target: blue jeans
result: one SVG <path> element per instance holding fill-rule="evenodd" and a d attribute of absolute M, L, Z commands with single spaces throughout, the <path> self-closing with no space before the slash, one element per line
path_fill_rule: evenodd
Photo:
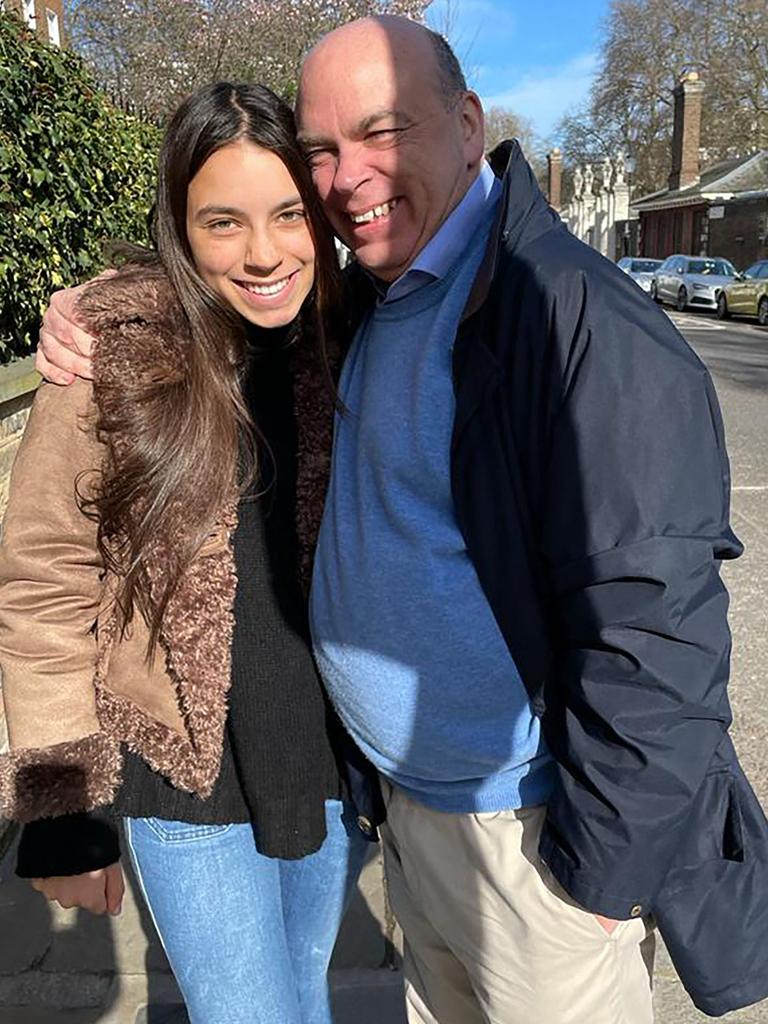
<path fill-rule="evenodd" d="M 200 825 L 149 818 L 124 818 L 127 841 L 136 875 L 186 1004 L 191 1024 L 331 1024 L 327 971 L 339 926 L 364 860 L 368 844 L 355 824 L 354 813 L 339 801 L 326 802 L 327 836 L 320 850 L 299 860 L 270 859 L 257 852 L 250 824 Z"/>

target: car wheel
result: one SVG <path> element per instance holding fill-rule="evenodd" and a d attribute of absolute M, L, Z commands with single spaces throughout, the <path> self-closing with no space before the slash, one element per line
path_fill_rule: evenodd
<path fill-rule="evenodd" d="M 653 301 L 659 304 L 661 301 L 658 294 L 657 286 L 655 281 L 652 281 L 650 285 L 650 296 Z"/>
<path fill-rule="evenodd" d="M 762 296 L 758 305 L 758 320 L 761 326 L 768 327 L 768 296 Z"/>
<path fill-rule="evenodd" d="M 688 302 L 687 292 L 684 286 L 681 286 L 677 292 L 676 307 L 677 311 L 682 312 L 685 310 Z"/>
<path fill-rule="evenodd" d="M 722 291 L 718 296 L 717 303 L 717 308 L 716 312 L 717 318 L 721 320 L 728 319 L 730 315 L 727 306 L 727 300 L 725 295 Z"/>

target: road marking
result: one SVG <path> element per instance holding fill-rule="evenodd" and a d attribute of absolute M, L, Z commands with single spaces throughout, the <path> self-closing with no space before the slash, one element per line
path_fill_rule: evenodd
<path fill-rule="evenodd" d="M 763 536 L 768 537 L 768 533 L 763 525 L 753 520 L 751 516 L 747 515 L 741 510 L 734 507 L 733 512 L 735 517 L 744 521 L 762 537 Z"/>
<path fill-rule="evenodd" d="M 739 486 L 734 486 L 730 489 L 734 492 L 757 492 L 768 491 L 768 485 L 741 485 Z"/>
<path fill-rule="evenodd" d="M 681 314 L 673 315 L 671 312 L 665 311 L 674 324 L 680 327 L 705 331 L 724 331 L 728 329 L 725 325 L 697 318 L 693 316 Z"/>

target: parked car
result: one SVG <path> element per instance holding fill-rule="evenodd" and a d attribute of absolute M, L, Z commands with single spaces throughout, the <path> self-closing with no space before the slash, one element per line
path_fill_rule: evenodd
<path fill-rule="evenodd" d="M 724 319 L 733 314 L 757 317 L 761 326 L 768 326 L 768 260 L 762 260 L 754 264 L 743 273 L 738 275 L 735 281 L 724 288 L 718 297 L 717 312 L 718 318 Z"/>
<path fill-rule="evenodd" d="M 662 260 L 631 257 L 623 257 L 618 261 L 617 266 L 626 273 L 645 291 L 650 293 L 652 280 L 654 273 L 661 264 Z"/>
<path fill-rule="evenodd" d="M 716 310 L 720 291 L 735 280 L 737 273 L 732 264 L 725 259 L 713 257 L 694 257 L 682 255 L 672 255 L 666 259 L 656 271 L 651 283 L 650 294 L 655 301 L 673 303 L 678 311 L 684 311 L 688 306 Z"/>

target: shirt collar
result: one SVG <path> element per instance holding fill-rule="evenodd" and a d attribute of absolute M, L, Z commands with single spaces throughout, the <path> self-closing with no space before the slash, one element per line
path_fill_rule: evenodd
<path fill-rule="evenodd" d="M 381 302 L 391 302 L 435 280 L 439 280 L 446 275 L 471 238 L 488 203 L 495 203 L 502 186 L 485 160 L 480 173 L 457 206 L 449 215 L 435 234 L 424 247 L 407 270 L 384 291 L 381 282 L 375 282 L 381 295 Z"/>

